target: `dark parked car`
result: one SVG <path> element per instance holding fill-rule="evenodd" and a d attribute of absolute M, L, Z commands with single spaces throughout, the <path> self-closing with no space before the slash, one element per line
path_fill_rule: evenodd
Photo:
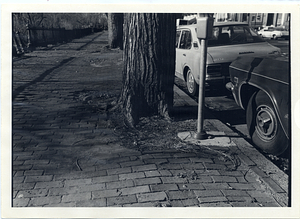
<path fill-rule="evenodd" d="M 226 87 L 231 90 L 237 104 L 246 110 L 246 117 L 248 130 L 254 144 L 265 152 L 280 156 L 289 146 L 290 132 L 290 67 L 289 62 L 280 60 L 279 58 L 253 57 L 239 57 L 233 62 L 231 64 L 229 68 L 231 82 L 227 83 Z"/>

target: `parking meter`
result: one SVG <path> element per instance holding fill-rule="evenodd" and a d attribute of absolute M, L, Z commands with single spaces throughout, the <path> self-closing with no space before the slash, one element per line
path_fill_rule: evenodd
<path fill-rule="evenodd" d="M 202 17 L 197 19 L 197 38 L 204 39 L 210 39 L 212 37 L 213 33 L 213 26 L 214 18 L 212 17 Z"/>
<path fill-rule="evenodd" d="M 194 137 L 196 139 L 202 140 L 207 138 L 208 137 L 206 133 L 203 129 L 204 117 L 203 113 L 204 111 L 204 106 L 205 86 L 206 70 L 207 50 L 207 39 L 211 38 L 213 34 L 213 26 L 214 18 L 210 17 L 202 17 L 197 19 L 197 36 L 200 40 L 201 44 L 200 49 L 200 60 L 199 81 L 199 86 L 198 113 L 197 132 Z"/>

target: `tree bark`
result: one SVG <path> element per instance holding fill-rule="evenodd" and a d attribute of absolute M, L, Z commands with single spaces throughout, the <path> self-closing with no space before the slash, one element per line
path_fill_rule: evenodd
<path fill-rule="evenodd" d="M 123 14 L 121 13 L 108 13 L 108 43 L 111 48 L 118 48 L 123 49 Z"/>
<path fill-rule="evenodd" d="M 121 95 L 119 101 L 129 125 L 133 126 L 138 123 L 139 119 L 144 116 L 159 115 L 169 119 L 169 111 L 173 105 L 173 91 L 175 71 L 175 47 L 176 25 L 176 14 L 162 14 L 146 13 L 144 14 L 133 13 L 129 14 L 124 14 L 124 49 L 123 56 L 124 60 L 123 79 L 123 85 Z"/>

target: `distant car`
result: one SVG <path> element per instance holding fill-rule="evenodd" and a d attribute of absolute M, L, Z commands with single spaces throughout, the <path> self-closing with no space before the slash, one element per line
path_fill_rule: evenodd
<path fill-rule="evenodd" d="M 231 64 L 229 68 L 231 82 L 227 83 L 226 87 L 231 90 L 237 104 L 242 108 L 246 110 L 246 118 L 248 130 L 254 144 L 262 150 L 275 155 L 280 155 L 289 147 L 290 129 L 290 97 L 289 93 L 290 89 L 290 77 L 289 62 L 281 60 L 280 57 L 275 59 L 271 58 L 255 57 L 239 57 L 233 62 Z"/>
<path fill-rule="evenodd" d="M 258 31 L 258 34 L 265 38 L 269 38 L 274 39 L 283 38 L 288 39 L 289 37 L 289 31 L 283 27 L 266 26 Z"/>
<path fill-rule="evenodd" d="M 253 29 L 249 28 L 248 23 L 236 22 L 221 22 L 219 23 L 214 23 L 212 39 L 208 40 L 206 76 L 206 82 L 210 85 L 223 83 L 223 86 L 229 79 L 229 64 L 239 56 L 271 56 L 278 55 L 282 52 L 280 49 L 271 45 L 261 38 Z M 192 24 L 180 25 L 177 27 L 176 40 L 176 76 L 184 80 L 186 83 L 188 91 L 191 95 L 196 95 L 198 92 L 200 61 L 200 41 L 197 37 L 197 29 L 196 23 Z"/>

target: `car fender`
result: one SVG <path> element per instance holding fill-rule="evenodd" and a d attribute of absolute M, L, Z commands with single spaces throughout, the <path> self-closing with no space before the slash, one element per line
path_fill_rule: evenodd
<path fill-rule="evenodd" d="M 190 69 L 194 77 L 197 84 L 199 84 L 199 79 L 200 65 L 200 61 L 199 63 L 200 57 L 200 53 L 195 53 L 192 55 L 196 58 L 191 59 L 189 63 L 191 64 L 187 64 L 187 62 L 184 63 L 182 68 L 183 70 L 183 75 L 185 82 L 186 80 L 186 74 L 188 70 L 189 69 Z"/>
<path fill-rule="evenodd" d="M 274 31 L 275 34 L 279 37 L 283 36 L 282 35 L 282 32 L 280 31 Z"/>
<path fill-rule="evenodd" d="M 233 92 L 235 92 L 236 100 L 237 104 L 242 107 L 240 108 L 246 109 L 249 100 L 252 95 L 259 90 L 263 91 L 269 98 L 274 106 L 275 112 L 284 131 L 287 137 L 289 136 L 289 114 L 287 105 L 289 105 L 288 88 L 287 90 L 288 83 L 279 80 L 275 78 L 269 78 L 268 75 L 264 75 L 257 73 L 262 69 L 264 70 L 266 65 L 270 63 L 270 60 L 265 61 L 260 67 L 263 67 L 260 69 L 254 69 L 249 70 L 249 68 L 245 70 L 239 69 L 234 71 L 243 71 L 242 76 L 238 77 L 236 72 L 234 76 L 240 79 L 233 88 Z M 276 67 L 280 68 L 280 64 L 284 66 L 283 63 L 277 63 L 273 61 L 273 65 L 277 65 Z M 245 63 L 249 64 L 251 59 L 246 60 L 244 59 Z M 289 70 L 282 66 L 283 71 Z M 244 65 L 244 67 L 248 65 L 247 64 Z"/>
<path fill-rule="evenodd" d="M 282 117 L 279 112 L 279 108 L 277 99 L 274 96 L 274 94 L 270 93 L 265 89 L 263 87 L 259 86 L 256 84 L 249 82 L 250 83 L 245 83 L 240 87 L 239 92 L 240 99 L 240 103 L 243 109 L 246 109 L 247 107 L 248 106 L 242 103 L 248 102 L 250 98 L 244 99 L 242 99 L 247 97 L 242 93 L 242 86 L 244 86 L 247 84 L 257 89 L 252 89 L 258 91 L 260 90 L 264 92 L 268 97 L 271 101 L 275 110 L 275 112 L 284 131 L 287 137 L 288 137 L 287 131 L 285 129 L 283 124 Z"/>
<path fill-rule="evenodd" d="M 187 81 L 187 78 L 186 78 L 188 70 L 189 68 L 192 72 L 192 74 L 193 74 L 195 79 L 196 79 L 195 76 L 196 76 L 194 70 L 191 66 L 186 63 L 183 65 L 183 76 L 185 81 Z"/>

